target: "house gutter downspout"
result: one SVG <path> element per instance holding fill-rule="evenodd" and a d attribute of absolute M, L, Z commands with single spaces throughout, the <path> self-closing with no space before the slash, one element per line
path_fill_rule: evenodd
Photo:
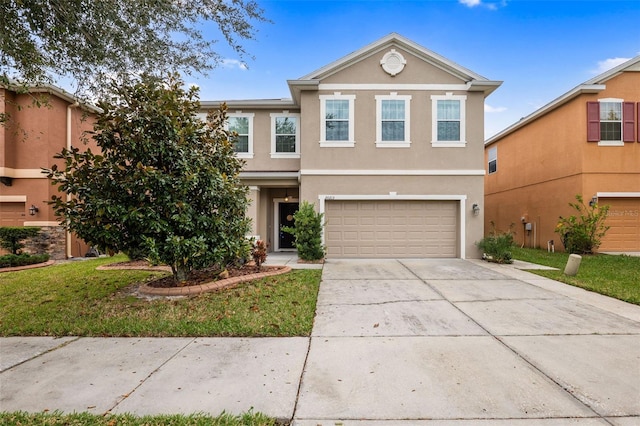
<path fill-rule="evenodd" d="M 72 134 L 71 136 L 72 128 L 72 109 L 79 107 L 79 103 L 77 101 L 72 104 L 68 105 L 67 110 L 66 142 L 66 146 L 67 150 L 70 150 L 72 146 Z M 72 255 L 72 250 L 71 233 L 67 228 L 66 235 L 66 257 L 71 259 Z M 71 199 L 71 195 L 67 193 L 66 199 L 68 203 Z"/>

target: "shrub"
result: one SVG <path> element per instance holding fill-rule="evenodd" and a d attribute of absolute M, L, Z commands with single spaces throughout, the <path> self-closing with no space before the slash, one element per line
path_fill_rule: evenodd
<path fill-rule="evenodd" d="M 41 263 L 45 262 L 49 260 L 49 254 L 40 254 L 36 255 L 22 254 L 7 254 L 9 255 L 0 256 L 0 268 L 22 266 L 34 264 Z"/>
<path fill-rule="evenodd" d="M 609 205 L 600 206 L 596 203 L 585 204 L 581 195 L 575 195 L 577 203 L 568 203 L 577 211 L 578 215 L 572 215 L 567 218 L 560 216 L 555 232 L 559 234 L 566 251 L 570 253 L 583 254 L 590 254 L 599 246 L 601 241 L 609 227 L 604 224 L 609 210 Z"/>
<path fill-rule="evenodd" d="M 262 240 L 257 240 L 252 247 L 251 254 L 258 270 L 262 264 L 266 261 L 267 255 L 267 244 Z"/>
<path fill-rule="evenodd" d="M 295 238 L 294 244 L 297 249 L 300 259 L 310 261 L 323 259 L 324 253 L 324 248 L 322 244 L 322 224 L 323 214 L 316 212 L 313 204 L 303 201 L 298 210 L 294 215 L 294 227 L 283 227 L 282 231 L 292 234 Z"/>
<path fill-rule="evenodd" d="M 0 227 L 0 247 L 5 248 L 15 255 L 19 254 L 20 250 L 26 246 L 22 241 L 28 238 L 34 237 L 39 233 L 40 229 L 39 227 Z"/>
<path fill-rule="evenodd" d="M 487 260 L 497 263 L 513 263 L 511 250 L 514 244 L 514 239 L 512 230 L 513 224 L 507 232 L 498 233 L 495 228 L 495 225 L 492 221 L 492 229 L 489 235 L 478 242 L 476 244 L 484 253 Z"/>

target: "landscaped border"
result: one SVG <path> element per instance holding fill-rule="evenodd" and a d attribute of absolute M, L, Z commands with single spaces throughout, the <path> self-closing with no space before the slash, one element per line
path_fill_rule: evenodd
<path fill-rule="evenodd" d="M 142 294 L 158 296 L 186 296 L 199 294 L 223 289 L 233 287 L 241 283 L 271 276 L 280 275 L 290 272 L 292 268 L 288 266 L 262 266 L 266 271 L 218 280 L 202 284 L 189 286 L 177 287 L 168 287 L 164 288 L 152 287 L 149 282 L 140 285 L 138 292 Z M 104 265 L 97 268 L 99 270 L 128 269 L 132 269 L 156 271 L 171 271 L 168 267 L 164 266 L 148 267 L 116 265 L 118 266 Z"/>
<path fill-rule="evenodd" d="M 12 272 L 30 269 L 32 269 L 44 267 L 52 265 L 55 263 L 55 260 L 50 260 L 45 262 L 27 265 L 26 265 L 11 267 L 0 268 L 0 273 L 7 272 Z"/>

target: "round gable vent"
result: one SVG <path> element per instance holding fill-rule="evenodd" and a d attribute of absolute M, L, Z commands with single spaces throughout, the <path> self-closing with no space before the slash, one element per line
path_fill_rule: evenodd
<path fill-rule="evenodd" d="M 387 53 L 383 57 L 380 62 L 382 67 L 385 72 L 392 76 L 394 76 L 402 72 L 406 64 L 406 61 L 402 54 L 393 49 Z"/>

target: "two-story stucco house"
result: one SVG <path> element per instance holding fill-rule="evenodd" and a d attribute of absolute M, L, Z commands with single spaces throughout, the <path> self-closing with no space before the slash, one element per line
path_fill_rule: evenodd
<path fill-rule="evenodd" d="M 292 215 L 303 200 L 313 203 L 325 217 L 324 240 L 329 258 L 373 257 L 479 257 L 475 243 L 483 237 L 484 164 L 483 159 L 484 125 L 484 99 L 502 84 L 483 77 L 397 34 L 392 34 L 296 80 L 288 80 L 293 99 L 227 101 L 229 116 L 228 127 L 239 134 L 235 147 L 238 156 L 247 160 L 241 178 L 250 188 L 252 203 L 248 213 L 253 220 L 253 233 L 268 242 L 271 250 L 287 250 L 293 248 L 291 237 L 280 231 L 281 226 L 292 224 Z M 219 107 L 221 102 L 202 102 L 202 110 Z"/>
<path fill-rule="evenodd" d="M 0 226 L 36 226 L 41 228 L 43 244 L 53 259 L 84 256 L 89 247 L 74 235 L 64 231 L 53 211 L 46 203 L 57 190 L 42 172 L 41 168 L 51 167 L 54 162 L 53 156 L 65 147 L 76 146 L 83 146 L 82 139 L 84 132 L 92 129 L 93 123 L 89 114 L 96 112 L 95 108 L 79 104 L 73 96 L 63 90 L 53 86 L 44 86 L 30 89 L 28 93 L 18 92 L 0 87 L 0 114 L 6 114 L 7 121 L 0 125 Z"/>
<path fill-rule="evenodd" d="M 577 213 L 567 204 L 579 193 L 586 201 L 611 206 L 606 223 L 610 228 L 599 247 L 601 252 L 640 252 L 640 55 L 579 85 L 486 141 L 485 146 L 487 173 L 485 191 L 485 227 L 493 220 L 499 230 L 507 230 L 512 223 L 516 225 L 518 242 L 529 247 L 545 247 L 552 239 L 556 248 L 562 248 L 559 236 L 554 232 L 559 216 L 568 216 Z"/>

